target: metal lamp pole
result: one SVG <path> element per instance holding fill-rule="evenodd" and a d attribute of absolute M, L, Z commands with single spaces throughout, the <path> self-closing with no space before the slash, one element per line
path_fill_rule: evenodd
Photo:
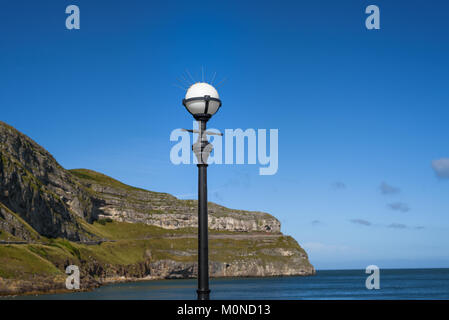
<path fill-rule="evenodd" d="M 197 290 L 198 300 L 209 300 L 210 291 L 209 286 L 208 253 L 208 220 L 207 197 L 207 160 L 213 147 L 207 140 L 206 133 L 206 123 L 210 117 L 195 117 L 199 122 L 199 133 L 197 142 L 192 147 L 198 161 L 198 244 L 198 288 Z"/>
<path fill-rule="evenodd" d="M 207 161 L 213 147 L 207 140 L 207 134 L 218 134 L 206 131 L 206 123 L 221 106 L 221 102 L 215 89 L 211 85 L 204 83 L 197 83 L 188 90 L 186 97 L 183 101 L 183 104 L 199 123 L 199 130 L 185 130 L 187 131 L 199 134 L 197 141 L 193 144 L 192 149 L 197 159 L 198 173 L 198 279 L 197 300 L 209 300 L 210 296 L 209 281 L 208 250 L 208 220 L 207 197 Z M 213 94 L 212 98 L 208 93 Z M 192 98 L 188 95 L 194 95 Z"/>

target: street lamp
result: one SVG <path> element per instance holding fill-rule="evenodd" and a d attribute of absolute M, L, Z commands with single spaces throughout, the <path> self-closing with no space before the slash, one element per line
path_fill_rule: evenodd
<path fill-rule="evenodd" d="M 193 144 L 192 149 L 198 161 L 198 256 L 198 285 L 197 294 L 198 300 L 209 300 L 210 291 L 209 286 L 208 255 L 208 222 L 207 199 L 207 161 L 213 146 L 208 142 L 206 134 L 212 134 L 206 131 L 206 123 L 218 110 L 221 106 L 221 102 L 217 91 L 211 84 L 200 82 L 191 86 L 187 91 L 183 104 L 187 109 L 199 123 L 199 131 L 189 130 L 188 131 L 198 133 L 198 140 Z"/>

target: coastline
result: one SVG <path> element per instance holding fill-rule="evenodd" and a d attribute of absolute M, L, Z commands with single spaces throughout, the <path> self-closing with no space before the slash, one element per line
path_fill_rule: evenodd
<path fill-rule="evenodd" d="M 0 277 L 0 299 L 5 298 L 11 298 L 23 296 L 39 295 L 60 294 L 83 292 L 89 292 L 94 290 L 103 286 L 122 283 L 144 282 L 148 282 L 160 280 L 175 280 L 196 279 L 196 277 L 176 278 L 167 278 L 155 276 L 146 276 L 141 278 L 133 277 L 111 277 L 103 279 L 86 281 L 87 283 L 81 279 L 81 285 L 80 289 L 72 290 L 65 288 L 65 279 L 58 279 L 58 281 L 48 282 L 48 278 L 44 281 L 40 280 L 30 285 L 30 281 L 15 279 L 4 279 Z M 298 277 L 298 276 L 305 277 L 316 276 L 316 272 L 315 270 L 310 274 L 271 275 L 265 276 L 231 276 L 225 276 L 211 277 L 211 279 L 226 279 L 237 278 L 241 279 L 248 278 L 275 278 Z M 13 288 L 17 291 L 8 293 L 6 290 L 9 283 L 9 288 Z"/>

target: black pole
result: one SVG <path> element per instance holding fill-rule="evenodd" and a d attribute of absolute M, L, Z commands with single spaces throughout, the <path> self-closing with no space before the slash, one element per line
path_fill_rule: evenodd
<path fill-rule="evenodd" d="M 206 137 L 206 124 L 213 114 L 219 110 L 217 109 L 212 113 L 208 113 L 210 101 L 218 102 L 218 109 L 222 106 L 219 98 L 211 97 L 208 94 L 203 97 L 195 97 L 187 99 L 183 99 L 183 104 L 199 123 L 199 133 L 198 140 L 193 144 L 192 149 L 198 161 L 198 249 L 198 279 L 197 300 L 209 300 L 210 296 L 209 281 L 208 248 L 208 221 L 207 198 L 207 161 L 213 147 Z M 204 113 L 192 113 L 189 107 L 189 102 L 194 101 L 205 101 Z M 196 130 L 186 130 L 192 132 Z"/>
<path fill-rule="evenodd" d="M 208 256 L 208 222 L 207 199 L 207 164 L 198 164 L 199 182 L 198 189 L 198 205 L 199 203 L 198 212 L 198 291 L 197 289 L 198 296 L 198 300 L 209 300 L 209 295 L 210 291 L 209 287 Z"/>
<path fill-rule="evenodd" d="M 206 121 L 200 121 L 200 136 L 199 136 L 201 147 L 201 153 L 202 157 L 199 159 L 198 168 L 198 291 L 197 289 L 198 300 L 209 300 L 210 296 L 209 281 L 208 258 L 208 221 L 207 198 L 207 161 L 208 151 L 203 149 L 207 144 L 207 139 L 204 133 L 206 130 Z"/>

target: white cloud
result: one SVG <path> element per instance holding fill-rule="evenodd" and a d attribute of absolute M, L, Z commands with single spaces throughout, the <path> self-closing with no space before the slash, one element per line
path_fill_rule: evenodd
<path fill-rule="evenodd" d="M 382 182 L 380 186 L 380 190 L 382 194 L 387 195 L 392 194 L 396 194 L 400 192 L 400 189 L 396 187 L 390 185 L 385 182 Z"/>
<path fill-rule="evenodd" d="M 397 223 L 393 223 L 387 226 L 390 228 L 400 229 L 404 229 L 408 228 L 405 224 Z"/>
<path fill-rule="evenodd" d="M 440 158 L 442 159 L 433 160 L 432 163 L 432 167 L 438 177 L 444 179 L 449 179 L 449 158 Z"/>
<path fill-rule="evenodd" d="M 371 226 L 372 224 L 372 223 L 366 220 L 362 219 L 353 219 L 349 221 L 352 222 L 352 223 L 366 226 Z"/>
<path fill-rule="evenodd" d="M 332 185 L 331 185 L 333 189 L 346 189 L 346 184 L 340 181 L 335 181 L 337 182 L 332 183 Z"/>
<path fill-rule="evenodd" d="M 406 212 L 410 211 L 410 207 L 405 203 L 399 202 L 394 202 L 396 203 L 392 203 L 388 204 L 388 207 L 393 210 L 397 211 Z"/>

